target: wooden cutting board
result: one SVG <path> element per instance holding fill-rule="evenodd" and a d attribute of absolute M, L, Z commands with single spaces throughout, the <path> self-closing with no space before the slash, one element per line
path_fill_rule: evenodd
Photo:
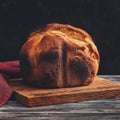
<path fill-rule="evenodd" d="M 92 84 L 91 84 L 88 86 L 77 87 L 69 88 L 50 89 L 46 89 L 34 88 L 30 86 L 23 84 L 25 83 L 21 80 L 14 80 L 10 82 L 9 82 L 12 87 L 14 90 L 14 92 L 16 100 L 20 102 L 26 106 L 30 107 L 37 106 L 48 105 L 62 103 L 78 102 L 79 101 L 91 100 L 104 99 L 109 98 L 116 97 L 120 95 L 120 84 L 119 82 L 115 82 L 108 80 L 102 78 L 96 77 Z"/>

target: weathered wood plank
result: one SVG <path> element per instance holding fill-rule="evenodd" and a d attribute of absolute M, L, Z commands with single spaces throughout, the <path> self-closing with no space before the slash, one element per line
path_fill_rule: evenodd
<path fill-rule="evenodd" d="M 100 77 L 114 81 L 120 82 L 120 75 L 98 75 L 98 77 Z"/>
<path fill-rule="evenodd" d="M 71 114 L 65 114 L 67 113 L 59 114 L 60 113 L 54 114 L 36 114 L 33 113 L 29 114 L 23 114 L 25 115 L 18 114 L 16 117 L 16 114 L 14 114 L 10 116 L 6 117 L 3 116 L 1 120 L 14 120 L 12 119 L 19 120 L 69 120 L 67 119 L 72 120 L 120 120 L 120 115 L 118 114 L 110 114 L 112 115 L 108 114 L 78 114 L 80 113 L 73 114 L 75 113 Z M 12 117 L 13 116 L 15 117 Z"/>
<path fill-rule="evenodd" d="M 11 101 L 9 102 L 4 106 L 0 109 L 0 118 L 8 119 L 12 120 L 14 118 L 18 120 L 23 119 L 27 120 L 28 119 L 41 119 L 46 120 L 50 119 L 57 120 L 64 120 L 71 119 L 69 120 L 77 119 L 81 119 L 82 117 L 82 120 L 86 119 L 90 119 L 90 120 L 94 119 L 98 119 L 99 120 L 104 119 L 115 120 L 120 118 L 120 99 L 109 99 L 107 100 L 103 100 L 87 101 L 75 103 L 70 103 L 55 105 L 44 106 L 29 108 L 24 106 L 19 103 L 14 101 L 12 103 Z"/>
<path fill-rule="evenodd" d="M 22 114 L 22 112 L 24 113 L 25 111 L 29 113 L 31 112 L 35 112 L 37 111 L 35 110 L 39 110 L 37 112 L 41 113 L 119 113 L 120 111 L 120 99 L 110 99 L 106 100 L 101 100 L 87 101 L 75 103 L 70 103 L 54 105 L 44 106 L 29 108 L 24 106 L 17 102 L 13 101 L 11 101 L 9 102 L 0 109 L 0 112 L 17 112 L 21 111 Z"/>
<path fill-rule="evenodd" d="M 88 86 L 77 87 L 69 88 L 51 89 L 46 89 L 34 88 L 30 86 L 24 84 L 23 81 L 19 82 L 14 81 L 10 83 L 13 88 L 14 88 L 15 92 L 16 99 L 22 103 L 23 104 L 30 107 L 42 105 L 48 105 L 53 104 L 75 102 L 87 100 L 93 100 L 109 98 L 118 96 L 119 94 L 120 96 L 120 83 L 116 82 L 112 82 L 112 81 L 97 77 L 93 82 L 93 83 Z"/>
<path fill-rule="evenodd" d="M 28 108 L 21 104 L 16 101 L 8 101 L 7 104 L 6 104 L 0 108 L 0 120 L 14 120 L 12 119 L 19 120 L 57 120 L 80 120 L 78 119 L 83 120 L 120 120 L 120 99 L 118 98 L 116 99 L 112 99 L 96 100 L 80 102 L 76 103 L 72 103 L 60 104 L 55 105 L 43 106 Z M 113 74 L 112 76 L 105 76 L 105 78 L 115 78 L 110 80 L 116 81 L 116 78 Z M 120 76 L 118 77 L 117 75 L 117 80 L 119 79 L 120 81 Z M 102 77 L 104 77 L 103 75 Z"/>

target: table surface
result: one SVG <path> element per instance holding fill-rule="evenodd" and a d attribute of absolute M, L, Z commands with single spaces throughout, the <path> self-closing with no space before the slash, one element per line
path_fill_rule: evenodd
<path fill-rule="evenodd" d="M 6 103 L 5 105 L 0 108 L 0 120 L 14 120 L 12 119 L 19 120 L 41 120 L 80 120 L 94 120 L 92 119 L 97 120 L 120 120 L 120 98 L 112 98 L 110 99 L 98 100 L 86 101 L 74 103 L 70 103 L 54 105 L 44 106 L 34 107 L 30 108 L 26 107 L 14 100 L 14 101 L 11 100 Z M 120 75 L 99 75 L 99 77 L 102 77 L 113 81 L 117 81 L 120 82 Z"/>

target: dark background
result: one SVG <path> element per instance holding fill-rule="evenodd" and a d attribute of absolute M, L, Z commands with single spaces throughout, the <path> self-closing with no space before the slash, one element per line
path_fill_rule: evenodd
<path fill-rule="evenodd" d="M 22 45 L 26 40 L 26 39 L 31 32 L 36 30 L 48 23 L 58 22 L 59 23 L 65 23 L 70 24 L 74 26 L 79 27 L 85 30 L 91 35 L 95 42 L 99 50 L 101 56 L 101 60 L 100 65 L 99 74 L 120 74 L 120 55 L 119 51 L 120 43 L 120 0 L 0 0 L 0 61 L 13 60 L 20 58 L 19 57 L 19 52 Z"/>

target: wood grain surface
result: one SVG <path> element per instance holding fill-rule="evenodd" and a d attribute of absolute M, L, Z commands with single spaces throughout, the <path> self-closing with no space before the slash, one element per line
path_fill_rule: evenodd
<path fill-rule="evenodd" d="M 120 98 L 114 98 L 110 99 L 98 100 L 84 101 L 73 103 L 69 103 L 53 105 L 42 106 L 34 107 L 27 107 L 16 101 L 8 101 L 5 105 L 0 108 L 0 120 L 120 120 Z M 120 82 L 120 75 L 101 75 L 99 76 L 113 81 L 115 81 Z"/>
<path fill-rule="evenodd" d="M 37 106 L 48 105 L 62 103 L 78 102 L 79 101 L 91 100 L 104 99 L 109 98 L 116 97 L 120 95 L 120 84 L 119 82 L 115 82 L 105 79 L 97 77 L 96 78 L 93 83 L 88 86 L 77 87 L 69 88 L 51 89 L 46 89 L 34 88 L 31 86 L 26 85 L 22 82 L 24 81 L 14 81 L 10 82 L 11 86 L 13 87 L 15 92 L 15 96 L 17 100 L 18 101 L 25 105 L 29 107 Z"/>
<path fill-rule="evenodd" d="M 46 106 L 32 107 L 30 108 L 23 105 L 22 105 L 16 101 L 10 101 L 0 109 L 0 120 L 120 120 L 120 99 L 105 99 L 107 100 L 102 100 L 84 101 L 76 103 L 71 103 L 52 105 Z"/>

